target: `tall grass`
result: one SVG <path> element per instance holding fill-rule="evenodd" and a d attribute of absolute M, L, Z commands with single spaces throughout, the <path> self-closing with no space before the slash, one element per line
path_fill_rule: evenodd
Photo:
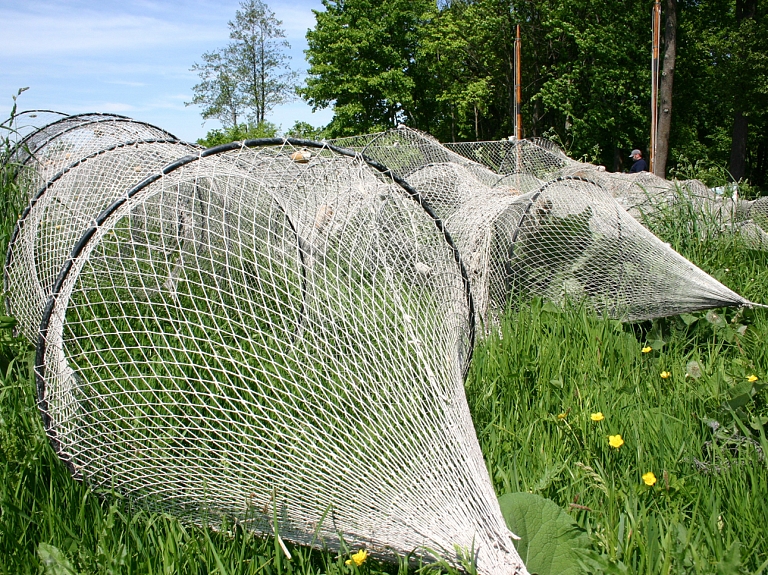
<path fill-rule="evenodd" d="M 531 491 L 552 499 L 569 512 L 590 536 L 591 548 L 582 554 L 589 572 L 645 574 L 670 573 L 762 573 L 768 566 L 768 483 L 766 427 L 768 420 L 768 393 L 761 383 L 768 380 L 768 318 L 763 310 L 721 310 L 631 325 L 599 318 L 584 307 L 560 309 L 540 300 L 517 305 L 503 320 L 497 333 L 480 343 L 465 387 L 487 465 L 498 493 Z M 7 321 L 0 337 L 0 574 L 164 574 L 296 574 L 406 573 L 406 566 L 366 562 L 360 567 L 344 564 L 349 554 L 290 547 L 290 561 L 277 538 L 258 536 L 232 524 L 218 531 L 185 524 L 173 517 L 136 508 L 117 494 L 102 498 L 72 479 L 47 442 L 36 407 L 29 346 L 12 336 Z M 672 214 L 667 226 L 656 229 L 663 239 L 737 292 L 755 301 L 768 302 L 768 254 L 748 251 L 733 237 L 713 233 L 693 234 L 681 231 Z M 2 173 L 0 239 L 4 250 L 26 191 L 16 188 L 8 166 Z M 625 442 L 619 449 L 609 447 L 608 436 L 620 434 Z M 651 471 L 657 482 L 649 487 L 641 477 Z M 605 419 L 593 421 L 591 415 L 600 412 Z"/>

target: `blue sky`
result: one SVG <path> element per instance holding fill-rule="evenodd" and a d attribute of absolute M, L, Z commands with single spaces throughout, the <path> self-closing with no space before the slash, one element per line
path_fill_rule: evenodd
<path fill-rule="evenodd" d="M 30 87 L 19 99 L 19 109 L 51 109 L 68 113 L 115 112 L 158 125 L 185 140 L 195 140 L 220 124 L 210 119 L 203 127 L 199 107 L 183 105 L 192 98 L 192 88 L 198 78 L 190 69 L 203 53 L 225 45 L 228 41 L 228 21 L 233 19 L 239 0 L 122 0 L 67 0 L 0 0 L 0 113 L 4 119 L 10 110 L 13 96 L 20 87 Z M 312 9 L 322 9 L 320 0 L 267 0 L 267 4 L 282 23 L 289 42 L 292 68 L 305 73 L 307 66 L 303 51 L 306 47 L 305 33 L 315 22 Z M 313 113 L 305 102 L 298 100 L 274 109 L 268 119 L 286 130 L 298 119 L 317 126 L 327 124 L 333 115 L 329 109 Z"/>

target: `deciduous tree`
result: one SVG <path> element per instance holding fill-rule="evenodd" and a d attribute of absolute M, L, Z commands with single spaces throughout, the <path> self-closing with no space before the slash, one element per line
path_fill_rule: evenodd
<path fill-rule="evenodd" d="M 237 127 L 243 115 L 256 124 L 264 123 L 269 112 L 276 106 L 284 103 L 295 97 L 297 73 L 289 68 L 290 57 L 285 51 L 290 47 L 286 39 L 281 22 L 262 0 L 243 0 L 236 12 L 234 21 L 229 22 L 231 42 L 224 48 L 202 54 L 202 64 L 195 63 L 191 70 L 198 72 L 201 81 L 193 87 L 194 98 L 187 105 L 203 105 L 202 115 L 204 119 L 217 118 L 226 128 Z"/>

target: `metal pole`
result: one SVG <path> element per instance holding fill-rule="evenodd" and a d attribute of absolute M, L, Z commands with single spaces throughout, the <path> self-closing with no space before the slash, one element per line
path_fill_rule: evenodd
<path fill-rule="evenodd" d="M 514 44 L 515 68 L 515 84 L 514 88 L 515 96 L 515 111 L 514 134 L 516 140 L 520 140 L 522 136 L 521 95 L 521 46 L 520 25 L 516 25 L 516 36 Z"/>
<path fill-rule="evenodd" d="M 652 50 L 651 73 L 651 132 L 650 155 L 649 170 L 653 174 L 657 147 L 658 113 L 659 71 L 660 36 L 661 14 L 661 7 L 660 0 L 655 0 L 652 15 Z"/>

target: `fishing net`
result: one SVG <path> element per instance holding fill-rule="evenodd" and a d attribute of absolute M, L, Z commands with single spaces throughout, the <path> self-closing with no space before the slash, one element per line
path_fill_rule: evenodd
<path fill-rule="evenodd" d="M 226 519 L 269 534 L 276 522 L 282 539 L 336 549 L 361 546 L 380 557 L 411 553 L 429 560 L 439 553 L 458 565 L 457 549 L 474 549 L 479 573 L 526 573 L 503 521 L 474 431 L 462 385 L 472 348 L 473 317 L 468 278 L 450 238 L 410 186 L 354 155 L 303 141 L 265 140 L 224 146 L 176 161 L 118 197 L 84 232 L 58 276 L 43 318 L 36 366 L 40 402 L 48 435 L 75 477 L 186 519 L 215 526 Z M 90 194 L 114 195 L 91 185 Z M 66 181 L 62 175 L 42 197 Z"/>
<path fill-rule="evenodd" d="M 757 250 L 768 250 L 768 197 L 764 196 L 755 200 L 744 200 L 738 201 L 735 211 L 736 228 L 747 247 Z"/>
<path fill-rule="evenodd" d="M 10 241 L 5 264 L 5 286 L 7 312 L 17 318 L 19 333 L 36 343 L 41 319 L 57 275 L 72 249 L 100 212 L 138 183 L 171 162 L 188 154 L 197 152 L 198 148 L 174 141 L 158 140 L 118 144 L 80 159 L 59 172 L 37 191 L 20 217 Z M 37 176 L 42 179 L 48 174 Z"/>
<path fill-rule="evenodd" d="M 34 131 L 20 141 L 12 155 L 12 160 L 21 167 L 18 178 L 20 185 L 29 190 L 30 195 L 57 173 L 78 160 L 91 154 L 125 142 L 156 139 L 167 140 L 178 140 L 175 136 L 160 128 L 125 117 L 107 114 L 84 114 L 75 116 L 68 116 Z"/>
<path fill-rule="evenodd" d="M 706 226 L 711 229 L 728 230 L 737 217 L 737 212 L 741 203 L 738 199 L 709 188 L 697 180 L 666 180 L 648 172 L 631 173 L 607 172 L 604 167 L 571 159 L 555 143 L 539 138 L 527 140 L 504 140 L 500 141 L 445 143 L 445 147 L 455 153 L 482 164 L 495 173 L 506 175 L 509 181 L 522 177 L 533 177 L 543 181 L 565 176 L 586 178 L 597 183 L 634 217 L 645 225 L 653 227 L 656 221 L 670 215 L 684 213 L 694 227 Z M 430 137 L 409 129 L 414 133 L 413 138 L 420 136 L 425 139 Z M 526 183 L 517 186 L 529 192 Z"/>
<path fill-rule="evenodd" d="M 64 118 L 67 114 L 50 110 L 27 110 L 15 114 L 1 123 L 0 127 L 14 147 L 23 139 L 32 133 L 47 125 Z"/>
<path fill-rule="evenodd" d="M 514 302 L 539 296 L 561 304 L 567 300 L 587 303 L 602 314 L 625 320 L 643 320 L 713 307 L 749 305 L 747 301 L 686 260 L 648 231 L 597 183 L 582 176 L 557 176 L 545 183 L 538 177 L 547 178 L 577 164 L 549 144 L 525 141 L 516 146 L 507 142 L 469 143 L 463 149 L 466 155 L 484 161 L 483 165 L 451 151 L 429 136 L 414 130 L 402 128 L 383 133 L 336 140 L 334 144 L 351 147 L 384 164 L 406 179 L 444 222 L 459 249 L 470 276 L 478 319 L 488 326 Z M 515 168 L 532 173 L 500 173 Z"/>

